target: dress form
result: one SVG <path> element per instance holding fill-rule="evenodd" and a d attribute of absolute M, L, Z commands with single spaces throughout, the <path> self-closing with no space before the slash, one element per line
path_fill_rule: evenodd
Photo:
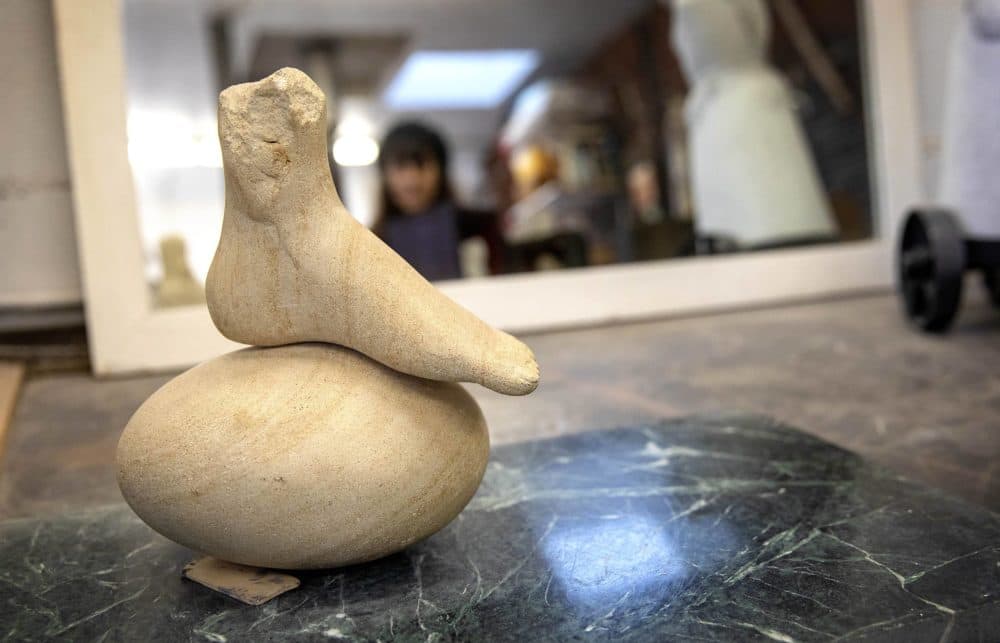
<path fill-rule="evenodd" d="M 692 181 L 698 234 L 730 238 L 742 248 L 834 236 L 836 231 L 829 205 L 803 131 L 797 118 L 787 83 L 766 59 L 771 20 L 762 0 L 673 0 L 673 42 L 691 89 L 685 110 L 692 164 Z"/>

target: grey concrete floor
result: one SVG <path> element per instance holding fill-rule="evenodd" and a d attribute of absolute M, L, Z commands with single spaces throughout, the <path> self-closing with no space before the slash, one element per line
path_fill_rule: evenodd
<path fill-rule="evenodd" d="M 967 302 L 953 334 L 943 338 L 926 337 L 910 330 L 901 319 L 895 297 L 880 296 L 754 311 L 545 334 L 526 337 L 540 360 L 543 382 L 533 396 L 512 399 L 470 386 L 488 420 L 495 445 L 652 421 L 660 418 L 700 413 L 744 411 L 772 416 L 914 478 L 1000 512 L 1000 314 L 975 295 Z M 36 377 L 26 383 L 11 426 L 0 476 L 0 516 L 24 516 L 119 500 L 112 461 L 117 437 L 135 408 L 170 376 L 159 376 L 100 381 L 82 373 Z"/>

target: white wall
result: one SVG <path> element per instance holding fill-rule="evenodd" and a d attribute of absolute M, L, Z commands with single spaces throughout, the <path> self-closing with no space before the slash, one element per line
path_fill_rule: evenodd
<path fill-rule="evenodd" d="M 30 307 L 79 303 L 82 299 L 73 217 L 50 3 L 45 0 L 3 0 L 0 4 L 0 109 L 0 138 L 3 142 L 3 152 L 0 156 L 0 307 Z"/>

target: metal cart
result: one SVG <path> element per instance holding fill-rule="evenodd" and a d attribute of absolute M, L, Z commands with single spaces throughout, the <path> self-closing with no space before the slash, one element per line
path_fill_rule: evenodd
<path fill-rule="evenodd" d="M 994 306 L 1000 307 L 1000 0 L 975 0 L 962 4 L 962 14 L 953 46 L 943 139 L 943 164 L 938 206 L 913 209 L 904 221 L 898 252 L 899 285 L 906 316 L 917 327 L 927 332 L 944 333 L 951 326 L 960 307 L 965 271 L 979 271 Z"/>

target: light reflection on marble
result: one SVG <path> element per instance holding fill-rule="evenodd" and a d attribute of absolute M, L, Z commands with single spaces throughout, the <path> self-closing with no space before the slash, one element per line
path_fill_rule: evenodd
<path fill-rule="evenodd" d="M 559 584 L 569 600 L 576 605 L 603 605 L 635 594 L 646 593 L 659 587 L 667 590 L 685 577 L 690 569 L 673 546 L 669 532 L 654 515 L 636 515 L 609 514 L 584 522 L 568 520 L 541 542 L 543 557 L 551 568 L 553 579 Z"/>
<path fill-rule="evenodd" d="M 153 534 L 123 506 L 0 524 L 0 639 L 209 641 L 280 640 L 728 640 L 987 640 L 1000 631 L 1000 516 L 912 484 L 807 435 L 759 418 L 717 416 L 496 448 L 480 493 L 446 530 L 404 552 L 367 565 L 303 575 L 303 587 L 259 608 L 246 607 L 179 578 L 192 553 Z"/>

